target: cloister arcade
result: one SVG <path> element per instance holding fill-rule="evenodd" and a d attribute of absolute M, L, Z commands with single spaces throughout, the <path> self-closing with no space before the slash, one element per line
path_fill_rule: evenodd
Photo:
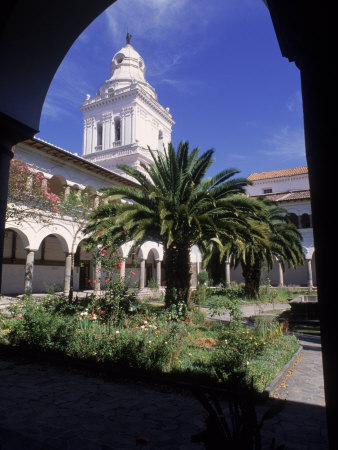
<path fill-rule="evenodd" d="M 37 227 L 27 227 L 26 222 L 24 226 L 6 226 L 3 260 L 3 293 L 10 295 L 26 293 L 44 293 L 49 291 L 64 292 L 67 296 L 70 288 L 71 260 L 73 247 L 75 266 L 73 276 L 73 286 L 75 291 L 99 291 L 103 288 L 106 275 L 98 264 L 93 264 L 93 254 L 85 248 L 86 238 L 82 233 L 74 245 L 71 229 L 67 228 L 66 224 L 55 224 Z M 141 290 L 150 287 L 158 287 L 165 286 L 166 279 L 163 263 L 163 247 L 157 243 L 149 241 L 141 246 L 137 252 L 133 252 L 133 242 L 128 242 L 119 248 L 119 256 L 121 260 L 121 265 L 113 277 L 124 279 L 128 284 Z M 201 265 L 201 257 L 198 248 L 193 246 L 191 259 L 193 267 L 193 285 L 196 285 L 197 278 L 195 273 L 196 267 L 196 259 Z"/>

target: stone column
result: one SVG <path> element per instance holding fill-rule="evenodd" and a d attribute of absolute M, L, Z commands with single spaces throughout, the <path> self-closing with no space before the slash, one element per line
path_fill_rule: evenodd
<path fill-rule="evenodd" d="M 35 250 L 26 249 L 27 251 L 25 270 L 24 289 L 24 293 L 30 295 L 28 294 L 32 294 L 33 290 L 33 280 L 34 260 Z"/>
<path fill-rule="evenodd" d="M 145 287 L 145 259 L 142 259 L 140 263 L 140 281 L 139 288 L 142 289 Z"/>
<path fill-rule="evenodd" d="M 307 259 L 307 264 L 308 282 L 308 286 L 311 290 L 313 288 L 313 284 L 312 269 L 312 263 L 311 259 Z"/>
<path fill-rule="evenodd" d="M 72 254 L 70 253 L 66 253 L 65 264 L 64 283 L 64 295 L 68 295 L 70 290 L 71 276 L 72 256 Z"/>
<path fill-rule="evenodd" d="M 120 279 L 123 280 L 125 279 L 125 260 L 123 260 L 125 259 L 121 260 L 120 273 Z"/>
<path fill-rule="evenodd" d="M 231 279 L 230 274 L 230 260 L 229 258 L 225 260 L 225 278 L 226 286 L 230 286 Z"/>
<path fill-rule="evenodd" d="M 284 275 L 282 266 L 280 262 L 278 261 L 279 277 L 279 281 L 278 285 L 279 287 L 283 287 L 284 285 Z"/>
<path fill-rule="evenodd" d="M 95 268 L 95 275 L 94 280 L 96 280 L 96 283 L 94 283 L 94 291 L 95 293 L 99 293 L 101 289 L 101 261 L 97 261 Z"/>
<path fill-rule="evenodd" d="M 162 287 L 161 286 L 161 262 L 160 260 L 156 260 L 156 277 L 158 288 Z"/>

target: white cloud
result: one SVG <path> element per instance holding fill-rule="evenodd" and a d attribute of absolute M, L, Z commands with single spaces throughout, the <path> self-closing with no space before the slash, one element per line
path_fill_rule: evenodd
<path fill-rule="evenodd" d="M 259 152 L 271 158 L 277 158 L 284 161 L 293 160 L 305 159 L 305 150 L 304 133 L 303 128 L 294 129 L 288 126 L 283 127 L 283 128 L 264 140 L 265 144 L 268 144 L 268 149 Z"/>

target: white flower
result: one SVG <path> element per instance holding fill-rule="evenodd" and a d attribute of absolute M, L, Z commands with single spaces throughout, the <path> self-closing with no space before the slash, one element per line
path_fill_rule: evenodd
<path fill-rule="evenodd" d="M 149 344 L 153 343 L 151 342 L 153 341 L 148 341 Z"/>
<path fill-rule="evenodd" d="M 168 344 L 168 342 L 166 341 L 163 343 Z"/>
<path fill-rule="evenodd" d="M 188 353 L 189 356 L 192 356 L 192 353 Z"/>
<path fill-rule="evenodd" d="M 145 320 L 142 322 L 145 324 L 149 323 Z"/>
<path fill-rule="evenodd" d="M 118 334 L 121 332 L 118 330 L 117 329 L 115 333 Z"/>
<path fill-rule="evenodd" d="M 250 363 L 248 360 L 246 363 L 247 367 Z"/>
<path fill-rule="evenodd" d="M 145 329 L 145 326 L 143 325 L 139 328 L 144 329 Z"/>

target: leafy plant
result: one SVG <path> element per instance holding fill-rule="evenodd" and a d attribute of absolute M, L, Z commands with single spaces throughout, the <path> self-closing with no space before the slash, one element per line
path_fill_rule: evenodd
<path fill-rule="evenodd" d="M 199 284 L 200 284 L 204 285 L 208 280 L 208 272 L 204 270 L 205 271 L 200 271 L 197 276 L 197 277 Z"/>
<path fill-rule="evenodd" d="M 283 410 L 285 405 L 283 401 L 275 401 L 264 414 L 260 420 L 258 420 L 255 408 L 255 398 L 253 390 L 247 390 L 245 393 L 228 395 L 227 403 L 228 411 L 225 412 L 216 396 L 209 393 L 205 393 L 200 389 L 196 388 L 192 391 L 205 409 L 204 428 L 200 433 L 196 434 L 191 437 L 191 442 L 202 442 L 207 450 L 236 450 L 240 449 L 251 450 L 258 450 L 262 449 L 262 440 L 260 431 L 265 421 L 273 418 Z M 276 446 L 274 437 L 270 446 L 270 450 L 282 450 L 286 447 L 283 445 Z"/>

